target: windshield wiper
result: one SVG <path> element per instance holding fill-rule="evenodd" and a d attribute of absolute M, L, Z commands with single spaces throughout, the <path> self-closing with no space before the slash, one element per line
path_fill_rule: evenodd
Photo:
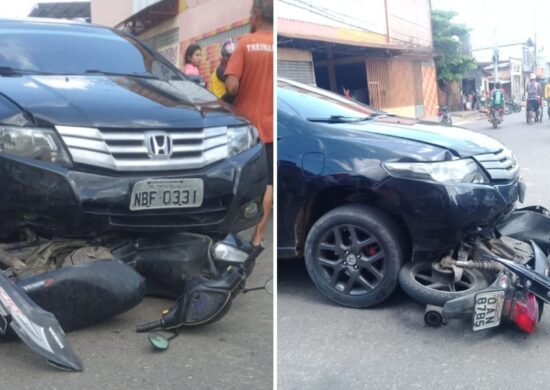
<path fill-rule="evenodd" d="M 105 71 L 94 69 L 88 69 L 82 73 L 87 74 L 94 74 L 110 76 L 121 76 L 134 77 L 152 79 L 157 79 L 159 78 L 150 73 L 122 73 Z"/>
<path fill-rule="evenodd" d="M 24 69 L 16 68 L 8 66 L 0 66 L 0 76 L 11 76 L 32 75 L 52 75 L 52 73 L 29 69 Z"/>
<path fill-rule="evenodd" d="M 374 117 L 370 115 L 362 117 L 356 117 L 336 115 L 331 115 L 333 116 L 322 118 L 323 117 L 317 118 L 313 117 L 307 118 L 307 120 L 313 122 L 336 123 L 352 123 L 370 120 Z"/>

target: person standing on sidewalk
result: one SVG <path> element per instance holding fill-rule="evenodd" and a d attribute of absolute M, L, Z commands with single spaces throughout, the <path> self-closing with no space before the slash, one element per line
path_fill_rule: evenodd
<path fill-rule="evenodd" d="M 195 44 L 193 44 L 186 48 L 184 59 L 185 64 L 183 70 L 183 74 L 190 76 L 200 76 L 199 69 L 201 62 L 202 58 L 202 54 L 201 47 Z"/>
<path fill-rule="evenodd" d="M 221 46 L 220 53 L 220 63 L 214 72 L 211 77 L 211 82 L 209 86 L 209 90 L 213 93 L 219 98 L 221 98 L 226 94 L 225 81 L 226 80 L 225 71 L 227 65 L 233 52 L 235 51 L 236 43 L 232 38 L 223 42 Z"/>
<path fill-rule="evenodd" d="M 270 216 L 273 199 L 273 61 L 273 0 L 254 0 L 251 10 L 250 21 L 251 28 L 250 33 L 241 37 L 225 71 L 226 80 L 225 84 L 228 95 L 235 96 L 235 110 L 237 114 L 245 117 L 258 129 L 260 137 L 266 148 L 268 168 L 268 184 L 263 201 L 264 216 L 255 229 L 251 242 L 257 255 L 263 250 L 265 231 Z"/>

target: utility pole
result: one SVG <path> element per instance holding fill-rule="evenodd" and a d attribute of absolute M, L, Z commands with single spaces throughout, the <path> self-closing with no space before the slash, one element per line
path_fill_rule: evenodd
<path fill-rule="evenodd" d="M 537 58 L 538 54 L 537 49 L 537 34 L 535 30 L 534 52 L 535 56 L 534 57 L 534 72 L 536 76 L 537 70 Z"/>
<path fill-rule="evenodd" d="M 494 28 L 494 39 L 493 56 L 494 76 L 494 86 L 496 86 L 496 84 L 499 80 L 498 65 L 499 60 L 498 57 L 499 56 L 498 49 L 497 41 L 496 26 Z"/>

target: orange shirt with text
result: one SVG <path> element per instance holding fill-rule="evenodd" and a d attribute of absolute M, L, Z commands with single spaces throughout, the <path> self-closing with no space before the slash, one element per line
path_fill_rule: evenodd
<path fill-rule="evenodd" d="M 237 47 L 232 55 L 225 71 L 225 75 L 233 75 L 239 79 L 239 88 L 235 103 L 235 110 L 237 114 L 246 118 L 257 128 L 264 143 L 273 143 L 273 31 L 257 31 L 240 38 Z"/>

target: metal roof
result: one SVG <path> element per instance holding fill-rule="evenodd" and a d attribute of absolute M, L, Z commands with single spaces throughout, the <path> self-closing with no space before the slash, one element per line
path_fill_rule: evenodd
<path fill-rule="evenodd" d="M 90 1 L 81 1 L 79 2 L 45 3 L 38 3 L 29 15 L 31 17 L 65 19 L 84 19 L 89 21 L 91 16 L 90 5 Z"/>
<path fill-rule="evenodd" d="M 139 35 L 151 27 L 169 19 L 176 17 L 179 11 L 179 4 L 178 0 L 162 0 L 152 4 L 136 13 L 117 25 L 116 28 L 120 28 L 135 35 Z"/>

